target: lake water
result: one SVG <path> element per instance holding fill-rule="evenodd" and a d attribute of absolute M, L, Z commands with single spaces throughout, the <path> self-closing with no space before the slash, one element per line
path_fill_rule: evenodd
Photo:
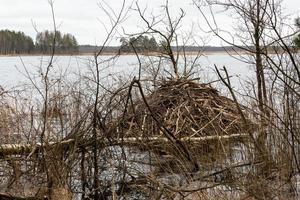
<path fill-rule="evenodd" d="M 0 56 L 0 86 L 8 90 L 23 84 L 30 83 L 28 76 L 37 81 L 41 79 L 41 74 L 46 72 L 44 71 L 48 65 L 50 57 L 48 56 Z M 202 56 L 197 60 L 195 71 L 197 72 L 195 76 L 200 78 L 204 82 L 212 81 L 217 79 L 217 76 L 214 70 L 214 65 L 218 65 L 218 68 L 226 67 L 230 76 L 232 76 L 232 83 L 235 88 L 242 88 L 243 82 L 246 80 L 250 80 L 254 78 L 254 69 L 247 64 L 226 54 L 216 54 L 212 55 Z M 63 74 L 67 77 L 72 77 L 89 73 L 95 71 L 92 56 L 55 56 L 51 69 L 50 77 Z M 138 75 L 138 62 L 136 56 L 130 55 L 123 55 L 114 60 L 106 61 L 111 57 L 107 56 L 103 56 L 99 59 L 104 62 L 100 66 L 101 71 L 100 75 L 102 78 L 107 76 L 120 77 L 127 77 L 131 75 Z M 217 83 L 213 86 L 219 87 L 220 83 Z M 196 57 L 194 56 L 190 56 L 190 60 Z M 142 67 L 147 69 L 147 65 Z M 145 62 L 149 61 L 145 58 Z"/>

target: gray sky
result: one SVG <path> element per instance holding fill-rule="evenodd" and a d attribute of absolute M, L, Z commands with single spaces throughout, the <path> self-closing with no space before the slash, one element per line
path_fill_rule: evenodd
<path fill-rule="evenodd" d="M 100 21 L 107 25 L 109 20 L 105 13 L 98 5 L 101 0 L 55 0 L 54 5 L 55 15 L 59 30 L 62 32 L 68 32 L 74 34 L 80 44 L 100 44 L 105 36 L 105 32 L 103 26 Z M 20 30 L 35 39 L 36 31 L 33 26 L 33 22 L 35 24 L 38 31 L 42 31 L 46 29 L 52 30 L 51 10 L 47 0 L 0 0 L 0 29 Z M 205 29 L 204 23 L 200 16 L 199 12 L 193 4 L 192 6 L 192 0 L 169 0 L 171 15 L 177 17 L 181 7 L 187 13 L 182 24 L 180 31 L 183 35 L 191 31 L 191 27 L 194 27 L 193 31 L 200 38 L 205 36 L 206 42 L 212 45 L 220 45 L 219 41 L 211 37 L 207 37 L 200 31 L 199 26 Z M 135 12 L 131 10 L 125 22 L 121 25 L 127 33 L 132 33 L 137 31 L 144 27 Z M 158 13 L 161 8 L 160 6 L 166 1 L 158 0 L 139 0 L 139 4 L 144 8 L 147 7 L 147 13 Z M 291 19 L 299 15 L 299 0 L 283 0 L 284 13 L 292 13 Z M 231 19 L 223 14 L 218 14 L 217 22 L 228 27 L 229 29 L 232 24 Z M 122 0 L 106 0 L 114 10 L 118 10 L 121 6 Z M 116 41 L 112 41 L 112 45 L 118 44 Z M 129 0 L 127 0 L 127 8 L 129 5 Z"/>

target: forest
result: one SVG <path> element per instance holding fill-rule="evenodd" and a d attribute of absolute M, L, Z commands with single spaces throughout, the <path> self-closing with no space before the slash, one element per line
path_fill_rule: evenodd
<path fill-rule="evenodd" d="M 36 38 L 35 49 L 38 52 L 47 53 L 51 53 L 53 49 L 54 48 L 57 53 L 74 53 L 78 52 L 78 44 L 76 39 L 72 34 L 66 33 L 68 34 L 63 34 L 59 31 L 52 32 L 47 30 L 45 31 L 37 34 Z"/>
<path fill-rule="evenodd" d="M 139 35 L 141 36 L 135 37 L 131 37 L 128 39 L 127 39 L 123 37 L 120 39 L 121 45 L 120 50 L 123 52 L 134 52 L 134 50 L 138 52 L 155 52 L 159 50 L 162 46 L 161 45 L 157 43 L 156 39 L 153 37 L 150 38 L 150 40 L 148 36 Z"/>
<path fill-rule="evenodd" d="M 0 53 L 3 54 L 7 54 L 16 53 L 14 54 L 23 53 L 30 53 L 34 51 L 35 49 L 34 43 L 32 39 L 28 36 L 27 36 L 22 32 L 18 32 L 6 30 L 1 30 L 0 33 Z"/>
<path fill-rule="evenodd" d="M 47 30 L 43 32 L 37 33 L 36 39 L 35 43 L 30 36 L 24 35 L 26 34 L 22 32 L 18 32 L 7 30 L 0 30 L 0 54 L 21 54 L 44 53 L 51 53 L 53 46 L 53 42 L 55 37 L 55 48 L 58 53 L 74 53 L 78 52 L 78 44 L 76 38 L 72 35 L 68 33 L 63 35 L 60 31 L 52 32 Z"/>

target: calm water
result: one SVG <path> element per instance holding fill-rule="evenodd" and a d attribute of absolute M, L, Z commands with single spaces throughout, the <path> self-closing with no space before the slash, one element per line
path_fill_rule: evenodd
<path fill-rule="evenodd" d="M 3 88 L 10 89 L 14 87 L 28 83 L 30 83 L 28 75 L 37 82 L 41 80 L 41 74 L 44 73 L 50 58 L 47 56 L 25 56 L 21 57 L 15 56 L 0 56 L 0 84 Z M 226 65 L 229 75 L 233 76 L 232 83 L 235 87 L 241 88 L 243 81 L 253 79 L 254 75 L 254 70 L 247 64 L 228 55 L 216 54 L 218 55 L 209 55 L 200 57 L 197 62 L 197 66 L 194 71 L 197 72 L 195 76 L 200 78 L 205 82 L 214 80 L 218 77 L 214 71 L 214 63 L 220 68 Z M 93 63 L 93 56 L 56 56 L 54 59 L 53 65 L 51 69 L 50 77 L 56 77 L 62 74 L 66 77 L 71 78 L 80 75 L 92 74 L 92 71 L 95 71 Z M 119 77 L 127 77 L 130 75 L 137 75 L 138 71 L 138 62 L 136 57 L 131 55 L 123 55 L 114 60 L 106 61 L 111 57 L 105 56 L 99 58 L 103 62 L 100 66 L 101 72 L 100 76 L 103 78 L 108 76 Z M 149 66 L 145 63 L 144 69 Z M 219 87 L 219 83 L 214 85 Z M 190 59 L 194 59 L 192 55 Z M 144 60 L 148 63 L 147 59 Z"/>

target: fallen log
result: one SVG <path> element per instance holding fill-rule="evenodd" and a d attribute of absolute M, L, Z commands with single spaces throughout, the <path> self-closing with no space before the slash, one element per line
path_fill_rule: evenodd
<path fill-rule="evenodd" d="M 161 144 L 170 142 L 169 138 L 163 137 L 129 137 L 125 138 L 121 138 L 113 140 L 108 140 L 104 141 L 101 138 L 101 143 L 110 146 L 118 145 L 131 146 L 153 145 L 157 144 Z M 2 157 L 6 155 L 29 155 L 39 151 L 42 144 L 38 143 L 34 145 L 28 144 L 4 144 L 0 145 L 0 156 Z M 201 143 L 211 141 L 217 141 L 236 140 L 240 140 L 246 138 L 248 138 L 249 134 L 233 134 L 229 135 L 224 135 L 220 136 L 216 135 L 214 136 L 192 137 L 187 137 L 179 138 L 180 141 L 186 143 Z M 46 148 L 52 148 L 59 145 L 63 147 L 67 147 L 75 143 L 75 139 L 69 139 L 67 140 L 63 140 L 59 142 L 53 142 L 42 145 Z M 86 148 L 89 146 L 85 146 Z"/>
<path fill-rule="evenodd" d="M 40 198 L 34 197 L 20 197 L 14 196 L 10 194 L 6 193 L 0 193 L 0 199 L 3 200 L 41 200 Z"/>
<path fill-rule="evenodd" d="M 196 143 L 214 140 L 220 140 L 239 139 L 246 138 L 250 135 L 246 134 L 233 134 L 229 135 L 224 135 L 220 136 L 216 135 L 211 136 L 193 137 L 184 137 L 177 139 L 180 140 L 182 142 L 187 142 Z M 142 137 L 133 137 L 125 138 L 123 139 L 125 143 L 131 143 L 143 141 L 154 142 L 162 143 L 166 143 L 170 141 L 168 138 L 159 136 L 160 137 L 146 137 L 148 138 Z"/>
<path fill-rule="evenodd" d="M 39 151 L 42 146 L 41 143 L 36 143 L 38 144 L 4 144 L 0 145 L 0 157 L 2 157 L 8 155 L 29 155 Z M 46 148 L 51 148 L 59 145 L 65 147 L 63 146 L 68 146 L 73 143 L 74 143 L 75 140 L 73 139 L 67 139 L 69 140 L 65 140 L 58 142 L 51 142 L 47 144 L 45 143 L 42 145 Z"/>

